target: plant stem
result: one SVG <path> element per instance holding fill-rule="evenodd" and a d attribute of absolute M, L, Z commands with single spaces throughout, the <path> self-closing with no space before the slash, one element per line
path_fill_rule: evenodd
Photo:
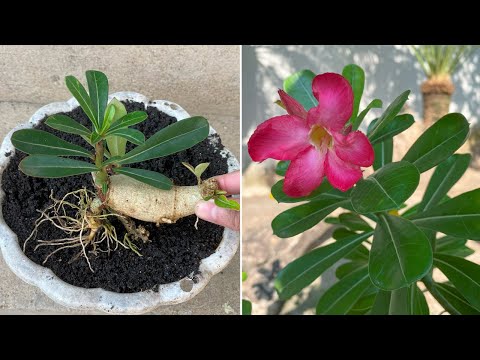
<path fill-rule="evenodd" d="M 446 310 L 452 315 L 461 315 L 455 308 L 451 306 L 448 300 L 436 289 L 435 284 L 432 277 L 430 273 L 420 280 L 424 283 L 424 284 L 427 289 L 432 295 L 444 308 Z"/>
<path fill-rule="evenodd" d="M 101 140 L 95 144 L 95 153 L 96 151 L 95 158 L 95 165 L 100 168 L 103 162 L 104 153 L 104 149 L 103 140 Z"/>
<path fill-rule="evenodd" d="M 102 185 L 106 183 L 108 179 L 108 176 L 104 168 L 101 168 L 102 166 L 104 155 L 105 147 L 104 149 L 104 144 L 103 140 L 100 140 L 95 146 L 95 164 L 99 169 L 99 170 L 96 175 L 95 180 L 96 183 L 99 188 L 98 192 L 102 194 Z M 103 196 L 102 198 L 101 196 L 102 200 L 103 202 Z"/>

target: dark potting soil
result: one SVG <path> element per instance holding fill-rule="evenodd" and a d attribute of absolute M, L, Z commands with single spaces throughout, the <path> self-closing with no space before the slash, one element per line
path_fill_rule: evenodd
<path fill-rule="evenodd" d="M 174 224 L 163 224 L 158 227 L 152 223 L 135 221 L 137 225 L 143 225 L 150 233 L 151 243 L 136 242 L 142 255 L 141 257 L 129 249 L 119 248 L 109 254 L 105 252 L 88 255 L 94 272 L 90 270 L 85 258 L 81 257 L 71 263 L 70 260 L 79 252 L 79 248 L 62 250 L 51 256 L 44 265 L 49 268 L 63 280 L 73 285 L 88 288 L 98 287 L 115 292 L 127 293 L 159 288 L 157 285 L 177 281 L 198 271 L 200 261 L 213 253 L 221 241 L 224 228 L 201 220 L 198 223 L 198 231 L 194 226 L 197 217 L 193 215 L 179 220 Z M 21 248 L 33 229 L 35 221 L 40 215 L 37 210 L 42 210 L 51 204 L 50 196 L 51 190 L 55 199 L 61 199 L 65 194 L 85 187 L 93 191 L 90 174 L 56 179 L 47 179 L 28 177 L 18 170 L 19 163 L 26 155 L 16 150 L 2 176 L 2 188 L 6 194 L 2 205 L 3 215 L 7 225 L 17 234 Z M 207 139 L 187 150 L 162 158 L 150 160 L 133 166 L 160 172 L 172 179 L 175 185 L 196 185 L 196 177 L 180 163 L 187 162 L 195 166 L 200 163 L 209 162 L 209 166 L 204 174 L 204 178 L 222 174 L 228 172 L 227 160 L 220 155 L 223 146 L 218 135 L 214 135 L 216 144 L 215 148 Z M 159 130 L 175 122 L 175 118 L 159 111 L 155 107 L 147 106 L 148 119 L 133 127 L 143 132 L 147 138 Z M 25 252 L 30 259 L 41 265 L 44 260 L 55 248 L 49 246 L 43 246 L 34 251 L 37 241 L 28 240 Z M 36 239 L 58 239 L 67 237 L 66 233 L 50 224 L 44 223 L 39 227 Z M 72 143 L 88 148 L 89 146 L 81 137 L 60 132 L 50 128 L 43 123 L 44 119 L 36 128 L 49 132 Z M 89 120 L 79 107 L 66 114 L 87 127 L 91 128 Z M 126 102 L 127 111 L 145 110 L 143 103 Z M 119 239 L 123 239 L 125 231 L 122 225 L 116 220 L 111 221 L 116 228 Z M 128 142 L 127 151 L 135 147 Z"/>

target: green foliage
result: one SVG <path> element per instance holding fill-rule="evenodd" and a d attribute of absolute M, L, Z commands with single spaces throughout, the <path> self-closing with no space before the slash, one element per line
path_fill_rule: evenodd
<path fill-rule="evenodd" d="M 280 298 L 285 300 L 299 293 L 340 260 L 344 261 L 336 270 L 337 282 L 325 291 L 318 301 L 316 309 L 318 314 L 426 315 L 430 313 L 420 282 L 424 284 L 428 292 L 451 314 L 480 314 L 480 265 L 463 259 L 474 252 L 467 245 L 467 239 L 480 241 L 480 188 L 465 193 L 452 198 L 447 195 L 468 168 L 471 158 L 470 154 L 455 154 L 468 137 L 469 123 L 463 115 L 456 113 L 448 114 L 428 128 L 415 142 L 400 162 L 392 162 L 395 136 L 408 129 L 415 121 L 410 114 L 399 115 L 411 91 L 405 91 L 390 104 L 379 118 L 371 121 L 367 133 L 375 151 L 374 173 L 358 182 L 350 191 L 341 192 L 331 186 L 326 179 L 308 196 L 293 199 L 283 192 L 283 180 L 278 181 L 272 188 L 272 196 L 280 203 L 302 203 L 282 212 L 273 219 L 272 228 L 275 235 L 285 239 L 300 234 L 323 221 L 338 227 L 331 234 L 335 242 L 321 246 L 290 262 L 277 274 L 275 288 Z M 363 112 L 358 109 L 365 81 L 363 71 L 355 65 L 348 65 L 342 72 L 354 89 L 354 109 L 350 121 L 353 131 L 358 128 L 370 109 L 382 106 L 381 100 L 375 99 Z M 304 70 L 289 77 L 285 82 L 290 94 L 302 103 L 307 109 L 316 105 L 309 87 L 314 76 L 312 72 Z M 435 168 L 421 201 L 399 214 L 417 188 L 422 172 Z M 432 280 L 432 272 L 436 267 L 449 279 L 450 283 L 437 283 Z M 277 166 L 276 174 L 284 176 L 289 162 L 281 161 Z M 335 216 L 329 215 L 338 208 L 349 210 Z"/>
<path fill-rule="evenodd" d="M 67 87 L 92 123 L 91 130 L 65 115 L 57 114 L 48 117 L 46 124 L 52 128 L 67 133 L 79 135 L 95 148 L 95 152 L 67 142 L 47 132 L 34 129 L 24 129 L 16 131 L 11 138 L 12 143 L 17 149 L 30 155 L 21 162 L 20 168 L 26 175 L 41 177 L 60 177 L 96 172 L 97 185 L 105 192 L 108 184 L 108 172 L 123 174 L 160 189 L 168 189 L 172 187 L 171 180 L 161 174 L 145 170 L 121 167 L 122 165 L 135 163 L 172 154 L 189 148 L 206 138 L 209 132 L 209 124 L 205 118 L 195 117 L 177 122 L 159 131 L 146 141 L 143 133 L 131 127 L 147 119 L 147 114 L 143 111 L 127 112 L 125 106 L 114 97 L 108 104 L 108 79 L 101 71 L 89 70 L 86 74 L 89 93 L 75 76 L 66 76 L 65 81 Z M 91 159 L 95 164 L 83 161 L 63 158 L 59 156 L 81 156 Z M 127 142 L 139 145 L 127 154 L 125 152 Z"/>

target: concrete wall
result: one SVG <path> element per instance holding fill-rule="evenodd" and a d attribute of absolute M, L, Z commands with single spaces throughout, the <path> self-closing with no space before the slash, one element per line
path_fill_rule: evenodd
<path fill-rule="evenodd" d="M 361 106 L 362 110 L 374 97 L 383 100 L 384 108 L 397 96 L 406 89 L 411 89 L 408 105 L 417 120 L 421 119 L 422 107 L 420 84 L 425 78 L 415 58 L 406 46 L 380 45 L 342 45 L 338 46 L 328 45 L 307 46 L 303 45 L 293 45 L 289 46 L 243 46 L 242 64 L 243 68 L 242 78 L 243 122 L 242 134 L 243 140 L 243 168 L 251 161 L 246 151 L 246 141 L 257 125 L 270 117 L 282 114 L 283 110 L 273 103 L 277 98 L 277 89 L 282 87 L 283 79 L 289 75 L 301 69 L 310 69 L 316 73 L 331 72 L 341 73 L 344 66 L 350 63 L 356 63 L 364 69 L 366 74 L 366 83 Z M 453 77 L 456 89 L 450 111 L 460 111 L 472 122 L 479 121 L 480 97 L 480 55 L 478 51 Z M 379 115 L 379 111 L 373 111 L 373 115 Z"/>

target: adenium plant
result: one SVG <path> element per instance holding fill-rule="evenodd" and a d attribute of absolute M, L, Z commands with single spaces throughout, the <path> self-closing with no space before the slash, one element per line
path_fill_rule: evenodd
<path fill-rule="evenodd" d="M 260 161 L 269 158 L 280 160 L 276 173 L 286 177 L 271 188 L 272 195 L 280 203 L 302 203 L 279 214 L 272 222 L 273 233 L 282 238 L 287 238 L 300 234 L 323 221 L 340 226 L 332 233 L 335 242 L 313 250 L 288 264 L 275 278 L 275 288 L 280 298 L 285 300 L 297 294 L 340 260 L 345 262 L 336 269 L 337 281 L 318 300 L 316 314 L 430 314 L 422 288 L 427 289 L 449 314 L 480 314 L 480 266 L 464 258 L 474 252 L 466 246 L 467 239 L 480 240 L 480 188 L 452 198 L 446 195 L 468 168 L 471 155 L 455 153 L 468 138 L 469 123 L 462 114 L 452 113 L 441 118 L 419 137 L 400 161 L 392 162 L 395 136 L 409 128 L 414 122 L 412 115 L 399 113 L 408 98 L 409 91 L 405 91 L 388 106 L 380 117 L 371 121 L 365 134 L 358 130 L 370 109 L 383 107 L 382 101 L 375 99 L 362 112 L 358 112 L 365 81 L 364 71 L 356 65 L 347 65 L 341 75 L 329 73 L 317 75 L 306 69 L 285 79 L 278 104 L 285 108 L 288 114 L 270 119 L 260 125 L 250 139 L 248 149 L 253 160 Z M 435 167 L 421 202 L 407 209 L 405 203 L 418 187 L 421 174 Z M 448 278 L 448 282 L 438 282 L 432 279 L 433 268 L 437 268 Z M 373 166 L 374 173 L 364 179 L 361 168 Z M 345 209 L 338 217 L 328 217 L 335 209 Z"/>
<path fill-rule="evenodd" d="M 209 123 L 205 118 L 197 116 L 179 121 L 159 131 L 146 140 L 143 133 L 130 127 L 148 119 L 145 111 L 136 111 L 129 113 L 121 102 L 114 98 L 108 103 L 109 86 L 107 76 L 99 71 L 86 71 L 88 90 L 72 75 L 65 78 L 66 85 L 91 122 L 91 127 L 87 128 L 68 116 L 57 114 L 48 117 L 45 122 L 49 127 L 67 133 L 81 136 L 91 147 L 85 148 L 68 142 L 48 132 L 35 129 L 24 129 L 16 131 L 10 139 L 15 148 L 29 155 L 20 162 L 19 169 L 28 176 L 55 178 L 92 173 L 96 191 L 93 195 L 84 189 L 68 194 L 77 197 L 78 204 L 55 199 L 53 205 L 45 210 L 37 222 L 37 226 L 44 221 L 50 221 L 70 234 L 70 238 L 52 240 L 51 245 L 63 247 L 81 246 L 87 259 L 86 246 L 93 244 L 94 248 L 106 239 L 108 244 L 115 242 L 138 252 L 130 238 L 148 240 L 148 232 L 141 227 L 137 228 L 131 218 L 158 223 L 171 223 L 182 217 L 193 214 L 197 200 L 213 198 L 217 201 L 223 200 L 225 193 L 220 191 L 215 179 L 202 180 L 201 176 L 209 164 L 201 164 L 193 170 L 198 180 L 198 186 L 174 186 L 171 179 L 158 172 L 129 167 L 129 165 L 169 155 L 189 148 L 205 139 L 209 133 Z M 115 230 L 109 221 L 110 217 L 116 217 L 124 224 L 128 234 L 125 239 L 118 239 Z M 65 217 L 60 210 L 66 207 L 75 209 L 77 217 Z M 137 145 L 133 150 L 126 152 L 127 141 Z M 73 157 L 85 158 L 80 161 Z"/>

